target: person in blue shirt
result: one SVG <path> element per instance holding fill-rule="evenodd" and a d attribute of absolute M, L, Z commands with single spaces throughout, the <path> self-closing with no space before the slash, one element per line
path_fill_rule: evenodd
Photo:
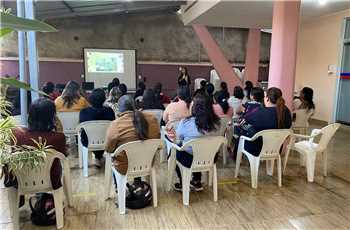
<path fill-rule="evenodd" d="M 176 132 L 177 141 L 179 141 L 179 146 L 193 139 L 201 137 L 205 135 L 210 135 L 210 133 L 215 131 L 219 128 L 220 124 L 220 118 L 214 113 L 212 104 L 214 104 L 210 96 L 203 90 L 199 89 L 194 96 L 191 111 L 191 116 L 181 120 L 177 127 Z M 176 159 L 184 166 L 190 168 L 192 164 L 193 158 L 193 152 L 191 148 L 189 148 L 184 151 L 176 151 Z M 201 172 L 197 173 L 193 173 L 193 177 L 191 183 L 191 187 L 197 191 L 203 190 L 201 182 Z M 180 182 L 174 185 L 175 190 L 182 191 L 181 170 L 176 166 L 176 171 Z"/>
<path fill-rule="evenodd" d="M 100 88 L 93 90 L 88 99 L 89 102 L 91 106 L 81 110 L 79 114 L 79 121 L 80 123 L 88 121 L 99 120 L 114 120 L 115 118 L 115 114 L 113 110 L 109 107 L 107 107 L 103 106 L 104 103 L 106 99 L 104 90 Z M 96 159 L 96 163 L 95 163 L 97 167 L 101 167 L 102 163 L 101 161 L 103 157 L 103 152 L 105 151 L 94 151 L 95 159 Z M 83 130 L 81 134 L 81 139 L 83 146 L 87 147 L 88 143 L 88 139 L 86 134 L 84 130 Z"/>
<path fill-rule="evenodd" d="M 247 116 L 248 114 L 253 113 L 258 110 L 262 107 L 264 106 L 264 91 L 262 88 L 258 87 L 253 87 L 250 92 L 250 96 L 251 100 L 242 105 L 244 109 L 243 116 Z"/>

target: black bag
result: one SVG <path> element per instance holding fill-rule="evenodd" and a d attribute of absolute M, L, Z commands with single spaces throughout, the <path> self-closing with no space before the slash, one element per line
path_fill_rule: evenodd
<path fill-rule="evenodd" d="M 45 193 L 41 193 L 34 196 L 29 199 L 29 204 L 32 212 L 31 215 L 31 220 L 34 225 L 43 226 L 47 226 L 54 225 L 56 224 L 56 220 L 54 202 L 53 195 L 51 194 Z M 34 205 L 33 204 L 33 199 L 37 199 Z"/>
<path fill-rule="evenodd" d="M 152 190 L 149 184 L 145 182 L 137 180 L 135 180 L 133 184 L 131 184 L 127 183 L 127 187 L 126 202 L 126 207 L 132 209 L 139 209 L 143 208 L 147 206 L 151 203 L 152 199 Z"/>

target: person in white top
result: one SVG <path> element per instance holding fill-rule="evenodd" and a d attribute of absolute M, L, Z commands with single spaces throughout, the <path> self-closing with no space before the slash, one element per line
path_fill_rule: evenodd
<path fill-rule="evenodd" d="M 233 97 L 232 95 L 228 100 L 228 103 L 231 108 L 232 106 L 233 112 L 233 119 L 238 118 L 240 113 L 241 113 L 242 109 L 242 101 L 244 97 L 244 95 L 242 87 L 238 86 L 237 85 L 234 89 L 233 93 Z"/>

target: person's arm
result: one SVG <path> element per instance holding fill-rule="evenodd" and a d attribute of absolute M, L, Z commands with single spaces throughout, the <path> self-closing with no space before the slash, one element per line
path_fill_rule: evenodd
<path fill-rule="evenodd" d="M 105 144 L 105 151 L 109 153 L 113 153 L 115 150 L 117 146 L 117 144 L 119 140 L 118 124 L 115 120 L 114 122 L 112 122 L 108 128 L 106 133 Z"/>

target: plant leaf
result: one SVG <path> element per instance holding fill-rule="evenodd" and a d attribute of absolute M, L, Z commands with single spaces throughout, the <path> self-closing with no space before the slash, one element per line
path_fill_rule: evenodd
<path fill-rule="evenodd" d="M 1 37 L 7 34 L 12 32 L 13 30 L 9 28 L 1 28 L 0 31 L 0 37 Z"/>
<path fill-rule="evenodd" d="M 23 89 L 30 91 L 34 91 L 46 96 L 48 96 L 47 94 L 39 90 L 31 88 L 29 84 L 26 83 L 18 80 L 14 78 L 0 78 L 0 86 L 1 84 L 18 88 Z"/>
<path fill-rule="evenodd" d="M 25 31 L 29 31 L 48 32 L 56 32 L 57 30 L 53 27 L 52 26 L 38 20 L 32 19 L 27 19 L 15 16 L 11 14 L 0 12 L 0 19 L 1 17 L 0 24 L 0 28 L 9 28 L 14 30 Z"/>

